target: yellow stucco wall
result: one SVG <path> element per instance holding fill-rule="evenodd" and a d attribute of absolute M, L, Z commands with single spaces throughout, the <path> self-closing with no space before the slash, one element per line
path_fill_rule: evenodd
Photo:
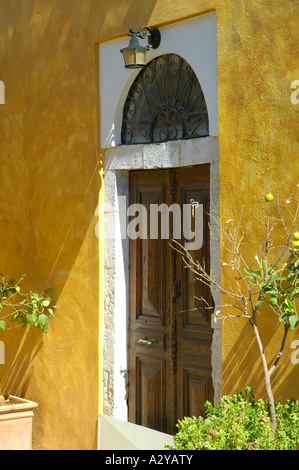
<path fill-rule="evenodd" d="M 41 339 L 37 331 L 18 330 L 0 334 L 6 345 L 6 365 L 0 365 L 0 387 L 39 402 L 34 429 L 34 446 L 38 449 L 96 449 L 96 431 L 97 415 L 102 406 L 101 375 L 102 316 L 103 304 L 102 246 L 95 235 L 97 220 L 95 216 L 101 187 L 99 147 L 98 42 L 127 33 L 128 28 L 146 24 L 159 25 L 216 9 L 218 26 L 220 185 L 220 208 L 229 208 L 234 215 L 239 209 L 241 200 L 253 209 L 265 187 L 264 172 L 270 164 L 273 175 L 273 192 L 283 180 L 285 185 L 297 184 L 298 171 L 293 164 L 298 148 L 298 108 L 290 103 L 290 83 L 299 78 L 297 33 L 298 15 L 298 0 L 248 0 L 244 1 L 218 0 L 66 0 L 0 0 L 0 77 L 6 87 L 6 104 L 0 106 L 0 241 L 1 271 L 14 276 L 27 272 L 26 287 L 39 290 L 52 285 L 57 298 L 57 310 L 48 334 Z M 249 379 L 261 395 L 260 372 L 250 331 L 240 323 L 223 327 L 223 393 L 229 393 L 248 384 Z M 298 370 L 290 362 L 290 348 L 286 349 L 283 370 L 274 386 L 282 399 L 293 394 L 299 398 L 296 377 Z M 264 333 L 269 338 L 276 334 L 266 325 Z M 252 353 L 249 360 L 245 358 L 248 348 Z"/>
<path fill-rule="evenodd" d="M 34 447 L 38 449 L 95 449 L 99 386 L 98 363 L 99 293 L 99 244 L 94 232 L 97 220 L 95 216 L 100 186 L 98 148 L 96 41 L 100 33 L 102 15 L 94 2 L 57 1 L 5 1 L 0 1 L 0 69 L 6 88 L 6 104 L 0 108 L 1 175 L 0 204 L 1 271 L 15 277 L 25 272 L 27 276 L 26 287 L 42 291 L 46 286 L 53 286 L 57 301 L 57 310 L 48 334 L 41 339 L 39 332 L 18 330 L 1 334 L 6 346 L 6 366 L 0 366 L 0 382 L 4 391 L 25 396 L 39 403 L 34 424 Z"/>
<path fill-rule="evenodd" d="M 274 195 L 287 196 L 294 191 L 299 179 L 298 152 L 298 127 L 299 107 L 291 103 L 291 82 L 299 77 L 297 28 L 299 15 L 299 1 L 258 1 L 232 2 L 228 0 L 217 3 L 218 31 L 219 131 L 220 157 L 220 198 L 221 208 L 236 217 L 242 203 L 253 212 L 257 209 L 263 209 L 264 202 L 261 198 L 269 189 L 270 176 L 268 171 L 270 167 L 272 175 L 271 189 Z M 247 385 L 251 385 L 257 395 L 265 397 L 265 393 L 259 357 L 250 326 L 245 321 L 226 320 L 223 329 L 223 393 L 230 393 Z M 291 332 L 278 370 L 273 376 L 274 398 L 284 400 L 292 395 L 299 399 L 298 383 L 299 365 L 292 364 L 290 359 L 293 351 L 290 347 L 292 341 L 299 336 L 298 332 Z M 262 334 L 269 361 L 273 361 L 281 340 L 282 325 L 274 327 L 269 314 L 262 326 Z M 260 236 L 254 224 L 249 225 L 244 228 L 251 232 L 252 240 Z M 254 259 L 256 246 L 250 251 Z M 228 272 L 223 267 L 223 280 Z"/>

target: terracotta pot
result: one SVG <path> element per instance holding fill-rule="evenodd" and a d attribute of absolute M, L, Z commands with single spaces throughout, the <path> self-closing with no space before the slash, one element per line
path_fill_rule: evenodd
<path fill-rule="evenodd" d="M 8 398 L 10 404 L 0 405 L 0 450 L 32 450 L 32 423 L 34 414 L 32 410 L 38 406 L 38 404 L 34 402 L 10 395 Z"/>

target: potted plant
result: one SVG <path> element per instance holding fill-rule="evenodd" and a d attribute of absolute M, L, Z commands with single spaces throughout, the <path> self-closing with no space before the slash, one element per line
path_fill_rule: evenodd
<path fill-rule="evenodd" d="M 46 289 L 42 295 L 32 291 L 28 293 L 23 293 L 21 289 L 21 282 L 25 279 L 25 274 L 16 280 L 0 274 L 0 332 L 9 330 L 16 327 L 29 325 L 42 329 L 43 334 L 47 333 L 49 327 L 49 323 L 54 314 L 55 307 L 53 304 L 53 297 L 48 294 L 51 289 Z M 11 395 L 2 394 L 0 389 L 0 450 L 30 450 L 32 447 L 32 426 L 34 410 L 39 405 L 35 402 Z"/>

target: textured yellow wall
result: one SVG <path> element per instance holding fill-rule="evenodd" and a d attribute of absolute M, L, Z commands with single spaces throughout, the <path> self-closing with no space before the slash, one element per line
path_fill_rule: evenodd
<path fill-rule="evenodd" d="M 271 170 L 272 177 L 271 190 L 276 196 L 278 192 L 283 196 L 293 192 L 299 180 L 298 152 L 299 148 L 298 140 L 299 108 L 291 103 L 291 82 L 299 77 L 298 58 L 299 47 L 297 35 L 299 12 L 299 1 L 286 1 L 274 0 L 270 2 L 257 0 L 249 0 L 242 2 L 227 1 L 217 1 L 218 35 L 219 127 L 220 161 L 220 199 L 221 207 L 230 216 L 237 216 L 242 203 L 253 212 L 264 207 L 262 198 L 269 188 L 270 175 L 268 169 Z M 246 325 L 246 321 L 226 320 L 223 329 L 223 393 L 230 393 L 247 385 L 252 385 L 256 394 L 265 397 L 260 361 L 250 326 Z M 294 350 L 289 347 L 291 343 L 299 334 L 291 332 L 279 368 L 273 376 L 275 398 L 283 400 L 292 395 L 299 399 L 298 383 L 299 365 L 293 365 L 290 360 L 291 355 Z M 262 327 L 262 334 L 269 362 L 273 361 L 275 352 L 281 340 L 282 325 L 274 327 L 269 314 Z M 251 233 L 252 239 L 261 236 L 253 223 L 242 226 Z M 254 258 L 256 248 L 252 248 L 251 253 Z M 227 272 L 223 267 L 223 282 Z"/>
<path fill-rule="evenodd" d="M 39 290 L 52 285 L 57 299 L 57 310 L 47 335 L 41 339 L 39 332 L 18 330 L 1 334 L 6 345 L 6 366 L 0 366 L 0 385 L 7 392 L 23 395 L 38 402 L 34 430 L 34 448 L 59 449 L 95 449 L 99 391 L 98 360 L 99 263 L 98 241 L 95 235 L 96 210 L 100 185 L 98 156 L 97 79 L 96 41 L 99 34 L 101 15 L 94 2 L 59 1 L 1 0 L 0 5 L 0 72 L 6 87 L 6 104 L 0 108 L 1 175 L 0 196 L 0 219 L 1 271 L 14 276 L 27 272 L 26 287 Z"/>
<path fill-rule="evenodd" d="M 164 24 L 216 8 L 218 25 L 220 182 L 221 208 L 229 208 L 234 215 L 240 208 L 240 199 L 252 209 L 266 188 L 264 179 L 266 168 L 271 166 L 274 192 L 283 180 L 285 186 L 297 183 L 298 171 L 294 165 L 298 144 L 298 108 L 290 103 L 290 82 L 299 78 L 297 37 L 298 0 L 246 0 L 242 2 L 227 0 L 144 0 L 133 0 L 0 0 L 0 78 L 6 86 L 6 104 L 0 106 L 0 247 L 1 271 L 16 277 L 24 272 L 28 274 L 26 287 L 40 290 L 50 285 L 54 288 L 58 307 L 48 333 L 42 340 L 37 331 L 18 330 L 0 335 L 6 345 L 6 366 L 0 366 L 0 386 L 14 393 L 19 393 L 39 402 L 34 429 L 34 444 L 36 449 L 92 449 L 96 447 L 96 416 L 101 407 L 101 339 L 99 314 L 103 308 L 103 281 L 98 238 L 94 235 L 97 219 L 95 215 L 101 184 L 99 172 L 101 165 L 98 152 L 99 133 L 98 104 L 98 42 L 127 33 L 129 27 Z M 250 332 L 242 323 L 223 329 L 223 368 L 224 392 L 229 393 L 248 384 L 248 378 L 261 394 L 260 369 L 256 364 L 257 374 L 252 372 L 257 357 Z M 286 350 L 284 371 L 275 385 L 281 397 L 298 394 L 296 367 L 289 362 L 290 350 Z M 277 333 L 268 328 L 264 332 L 268 339 Z M 249 347 L 252 354 L 250 359 L 244 358 Z"/>

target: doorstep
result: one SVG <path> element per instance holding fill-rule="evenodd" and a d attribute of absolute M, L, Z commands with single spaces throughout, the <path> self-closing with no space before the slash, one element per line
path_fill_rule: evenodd
<path fill-rule="evenodd" d="M 138 425 L 120 420 L 106 415 L 100 414 L 98 418 L 98 450 L 165 450 L 165 444 L 169 444 L 174 445 L 173 440 L 173 436 L 160 432 Z"/>

